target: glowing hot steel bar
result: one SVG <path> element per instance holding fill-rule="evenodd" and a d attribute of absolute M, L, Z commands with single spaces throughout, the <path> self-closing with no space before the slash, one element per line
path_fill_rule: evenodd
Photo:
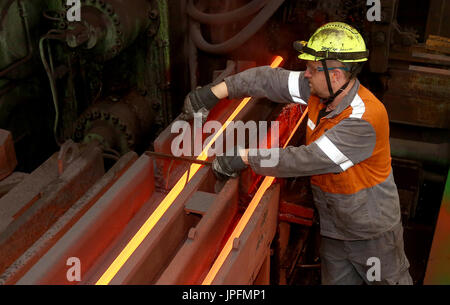
<path fill-rule="evenodd" d="M 161 218 L 187 184 L 202 166 L 201 164 L 192 164 L 189 170 L 185 172 L 175 185 L 159 205 L 125 247 L 96 283 L 96 285 L 108 285 L 110 282 L 125 263 Z M 230 116 L 222 127 L 205 147 L 202 152 L 197 158 L 197 160 L 205 161 L 208 156 L 208 151 L 217 139 L 245 106 L 247 105 L 251 98 L 244 98 L 241 102 Z M 278 67 L 284 59 L 278 55 L 273 61 L 271 65 L 272 68 Z"/>
<path fill-rule="evenodd" d="M 275 178 L 273 177 L 265 177 L 261 185 L 252 199 L 250 203 L 242 217 L 219 255 L 213 265 L 202 284 L 205 285 L 210 285 L 219 271 L 232 249 L 234 239 L 239 237 L 248 223 L 250 219 L 262 198 L 264 194 L 267 190 L 272 184 Z M 308 107 L 292 131 L 288 139 L 283 147 L 284 148 L 287 146 L 303 120 L 308 112 Z"/>

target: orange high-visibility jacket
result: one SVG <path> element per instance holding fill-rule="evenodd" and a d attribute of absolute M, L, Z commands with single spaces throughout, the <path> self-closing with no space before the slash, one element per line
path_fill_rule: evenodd
<path fill-rule="evenodd" d="M 310 95 L 308 82 L 303 76 L 303 72 L 288 71 L 280 68 L 261 67 L 248 70 L 225 79 L 231 99 L 244 96 L 265 97 L 278 102 L 291 102 L 308 104 L 309 110 L 307 125 L 306 144 L 298 147 L 291 146 L 284 149 L 272 149 L 249 157 L 249 164 L 257 174 L 279 177 L 311 176 L 311 184 L 315 203 L 320 216 L 321 235 L 343 240 L 360 240 L 374 238 L 378 235 L 391 229 L 400 222 L 400 209 L 398 193 L 392 174 L 389 138 L 389 123 L 387 113 L 382 103 L 367 89 L 357 81 L 348 93 L 335 109 L 318 120 L 320 110 L 325 107 L 317 96 Z M 272 154 L 278 156 L 276 164 L 269 165 L 260 162 Z"/>

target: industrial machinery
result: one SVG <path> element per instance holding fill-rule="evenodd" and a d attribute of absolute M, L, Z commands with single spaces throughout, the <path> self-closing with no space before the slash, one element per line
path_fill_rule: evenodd
<path fill-rule="evenodd" d="M 208 150 L 222 140 L 232 138 L 232 122 L 278 122 L 280 134 L 259 128 L 259 135 L 266 139 L 276 138 L 280 146 L 303 144 L 307 107 L 273 103 L 263 99 L 223 100 L 209 113 L 208 121 L 221 121 L 223 128 L 214 133 L 191 121 L 183 138 L 201 149 L 190 157 L 182 157 L 172 144 L 179 135 L 175 130 L 186 93 L 198 86 L 220 81 L 228 75 L 259 65 L 281 66 L 293 70 L 304 70 L 292 47 L 292 41 L 309 37 L 316 28 L 327 21 L 351 22 L 363 35 L 372 54 L 359 79 L 386 105 L 391 120 L 391 145 L 394 173 L 401 201 L 406 251 L 415 283 L 449 283 L 450 270 L 448 229 L 449 101 L 450 32 L 443 22 L 449 16 L 450 0 L 417 1 L 381 0 L 380 20 L 368 20 L 368 1 L 326 0 L 215 0 L 211 1 L 123 0 L 0 0 L 0 284 L 320 284 L 320 261 L 318 255 L 318 216 L 315 212 L 308 178 L 276 179 L 258 176 L 248 169 L 235 179 L 221 180 L 213 174 Z"/>

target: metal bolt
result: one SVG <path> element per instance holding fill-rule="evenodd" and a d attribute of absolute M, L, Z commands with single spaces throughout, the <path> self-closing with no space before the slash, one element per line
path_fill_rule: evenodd
<path fill-rule="evenodd" d="M 106 11 L 110 16 L 114 15 L 114 10 L 112 6 L 108 3 L 106 6 Z"/>
<path fill-rule="evenodd" d="M 65 29 L 67 25 L 66 24 L 65 22 L 59 22 L 58 24 L 58 28 L 61 29 Z"/>

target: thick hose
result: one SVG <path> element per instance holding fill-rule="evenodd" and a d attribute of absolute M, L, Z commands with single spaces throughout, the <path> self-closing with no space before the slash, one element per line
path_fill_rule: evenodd
<path fill-rule="evenodd" d="M 254 0 L 247 4 L 239 8 L 229 12 L 224 13 L 210 14 L 205 13 L 198 9 L 194 4 L 194 0 L 189 0 L 187 7 L 187 12 L 191 18 L 201 23 L 218 25 L 223 24 L 230 23 L 238 21 L 255 13 L 259 11 L 269 0 Z"/>
<path fill-rule="evenodd" d="M 192 40 L 198 48 L 206 52 L 217 54 L 221 54 L 228 53 L 234 50 L 244 43 L 259 30 L 283 3 L 285 0 L 271 0 L 248 25 L 233 37 L 223 43 L 213 44 L 206 42 L 201 33 L 200 24 L 192 22 L 190 26 L 190 32 Z"/>

